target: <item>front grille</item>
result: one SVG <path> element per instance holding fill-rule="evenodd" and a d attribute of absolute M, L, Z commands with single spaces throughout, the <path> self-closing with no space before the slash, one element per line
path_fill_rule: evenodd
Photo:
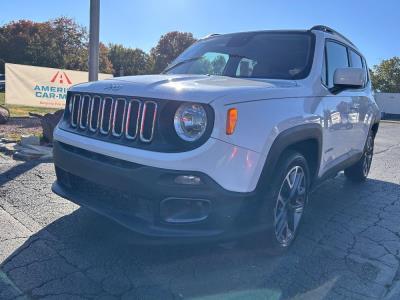
<path fill-rule="evenodd" d="M 139 126 L 139 122 L 141 109 L 141 102 L 138 100 L 131 100 L 128 105 L 126 119 L 125 135 L 127 139 L 132 140 L 136 139 Z M 132 121 L 131 119 L 132 116 Z"/>
<path fill-rule="evenodd" d="M 128 147 L 163 153 L 175 153 L 189 151 L 198 147 L 205 143 L 211 135 L 214 119 L 214 113 L 210 105 L 203 105 L 207 113 L 208 124 L 205 134 L 199 141 L 188 143 L 179 138 L 174 128 L 174 114 L 182 102 L 169 99 L 159 99 L 122 95 L 115 95 L 73 91 L 68 91 L 64 115 L 58 126 L 62 130 L 104 142 L 111 143 Z"/>
<path fill-rule="evenodd" d="M 111 136 L 115 138 L 125 138 L 129 140 L 139 140 L 144 143 L 150 143 L 154 140 L 158 108 L 157 102 L 150 100 L 131 99 L 124 97 L 119 97 L 103 96 L 83 94 L 73 94 L 68 97 L 67 107 L 69 111 L 68 121 L 70 126 L 75 129 L 88 132 L 102 136 Z"/>

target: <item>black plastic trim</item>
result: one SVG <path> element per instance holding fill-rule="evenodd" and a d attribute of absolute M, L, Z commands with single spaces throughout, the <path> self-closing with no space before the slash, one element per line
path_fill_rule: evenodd
<path fill-rule="evenodd" d="M 291 146 L 303 141 L 311 140 L 315 140 L 318 144 L 318 148 L 317 169 L 315 173 L 317 175 L 321 163 L 322 149 L 322 129 L 320 125 L 312 123 L 314 124 L 305 124 L 290 128 L 282 132 L 277 136 L 272 145 L 268 153 L 266 161 L 261 175 L 259 181 L 257 185 L 257 189 L 269 187 L 272 182 L 273 175 L 276 173 L 277 164 L 282 153 Z"/>
<path fill-rule="evenodd" d="M 353 154 L 349 157 L 343 161 L 339 163 L 334 165 L 323 173 L 321 177 L 317 178 L 313 185 L 315 189 L 315 187 L 323 182 L 328 179 L 335 177 L 338 173 L 339 172 L 353 165 L 359 161 L 362 156 L 362 151 L 361 153 L 357 153 Z"/>
<path fill-rule="evenodd" d="M 355 46 L 351 41 L 342 34 L 331 28 L 327 26 L 323 25 L 314 25 L 310 30 L 310 31 L 315 30 L 325 32 L 330 34 L 335 35 L 341 38 L 353 46 Z"/>

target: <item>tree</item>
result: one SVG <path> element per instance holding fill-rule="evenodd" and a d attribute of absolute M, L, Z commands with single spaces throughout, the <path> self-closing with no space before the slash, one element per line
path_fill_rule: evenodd
<path fill-rule="evenodd" d="M 12 22 L 0 27 L 0 73 L 4 72 L 4 62 L 58 68 L 62 68 L 76 70 L 87 70 L 88 46 L 88 35 L 86 29 L 78 24 L 74 20 L 64 17 L 42 23 L 23 20 Z M 100 72 L 112 73 L 112 66 L 107 56 L 108 50 L 104 44 L 100 44 Z"/>
<path fill-rule="evenodd" d="M 175 32 L 170 32 L 162 36 L 161 37 L 158 43 L 155 47 L 151 49 L 150 55 L 152 59 L 153 63 L 153 73 L 159 73 L 163 71 L 167 66 L 170 63 L 180 54 L 191 45 L 196 41 L 196 40 L 191 33 L 174 31 Z"/>
<path fill-rule="evenodd" d="M 80 25 L 73 20 L 65 17 L 61 17 L 56 19 L 44 22 L 35 22 L 27 20 L 22 20 L 11 22 L 0 27 L 0 73 L 4 73 L 4 66 L 5 62 L 86 71 L 88 70 L 88 34 L 86 28 Z M 100 42 L 99 61 L 99 72 L 112 73 L 118 77 L 122 71 L 124 75 L 139 75 L 153 73 L 159 73 L 182 52 L 196 41 L 191 33 L 174 31 L 163 35 L 156 46 L 151 49 L 150 55 L 137 48 L 128 48 L 121 45 L 111 44 L 107 47 Z M 224 61 L 218 61 L 211 67 L 218 68 Z"/>
<path fill-rule="evenodd" d="M 151 69 L 151 63 L 149 55 L 140 49 L 136 48 L 127 48 L 122 45 L 118 44 L 110 44 L 109 47 L 108 57 L 111 62 L 113 66 L 113 73 L 115 76 L 126 75 L 137 75 L 148 74 Z"/>
<path fill-rule="evenodd" d="M 113 65 L 110 60 L 108 56 L 109 54 L 109 49 L 107 46 L 100 42 L 99 47 L 99 71 L 103 73 L 109 74 L 113 73 Z"/>
<path fill-rule="evenodd" d="M 215 59 L 211 61 L 212 69 L 212 73 L 210 74 L 221 75 L 222 75 L 223 72 L 227 62 L 225 57 L 222 55 L 218 55 L 218 56 L 214 58 Z"/>
<path fill-rule="evenodd" d="M 51 29 L 49 35 L 54 46 L 51 50 L 56 52 L 57 62 L 61 68 L 77 70 L 86 68 L 87 62 L 85 52 L 87 52 L 88 36 L 86 29 L 78 24 L 73 19 L 62 17 L 48 22 Z"/>
<path fill-rule="evenodd" d="M 204 56 L 201 58 L 197 60 L 193 61 L 190 67 L 190 71 L 194 74 L 203 74 L 222 75 L 224 69 L 226 64 L 226 60 L 224 56 L 222 55 L 216 55 L 218 56 L 210 57 Z"/>
<path fill-rule="evenodd" d="M 379 65 L 375 65 L 371 73 L 372 84 L 374 89 L 381 92 L 394 93 L 400 93 L 400 57 L 395 56 L 395 57 L 388 59 L 382 61 Z"/>
<path fill-rule="evenodd" d="M 25 64 L 32 60 L 32 58 L 27 56 L 27 48 L 31 43 L 34 38 L 38 39 L 38 33 L 39 29 L 37 25 L 31 21 L 22 20 L 17 22 L 12 22 L 1 27 L 0 28 L 0 57 L 1 59 L 0 72 L 4 73 L 4 62 L 18 63 Z"/>
<path fill-rule="evenodd" d="M 51 67 L 82 70 L 86 67 L 87 35 L 86 29 L 71 19 L 62 17 L 57 19 L 41 23 L 24 20 L 8 23 L 0 28 L 0 57 L 6 62 Z M 4 64 L 0 64 L 0 71 L 4 71 Z"/>

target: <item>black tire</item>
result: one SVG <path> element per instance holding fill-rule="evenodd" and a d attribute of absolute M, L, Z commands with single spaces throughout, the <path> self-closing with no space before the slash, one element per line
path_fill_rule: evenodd
<path fill-rule="evenodd" d="M 294 151 L 285 151 L 279 161 L 276 168 L 276 175 L 272 180 L 272 185 L 269 185 L 269 192 L 264 193 L 264 205 L 262 211 L 262 216 L 265 220 L 269 229 L 260 236 L 258 241 L 263 241 L 269 254 L 276 255 L 281 255 L 292 245 L 297 235 L 299 226 L 301 222 L 308 199 L 310 183 L 310 174 L 308 164 L 304 156 L 298 152 Z M 290 190 L 289 185 L 288 177 L 293 176 L 295 168 L 297 171 L 296 176 L 303 173 L 303 180 L 297 188 L 298 195 L 289 196 L 296 189 Z M 279 234 L 282 222 L 278 221 L 278 216 L 286 210 L 287 218 L 294 218 L 286 223 L 286 234 L 290 232 L 288 240 L 283 240 Z M 293 180 L 293 188 L 297 180 Z M 286 202 L 286 208 L 284 206 L 282 202 Z"/>
<path fill-rule="evenodd" d="M 364 149 L 364 152 L 362 156 L 359 161 L 352 166 L 344 170 L 345 176 L 351 181 L 356 183 L 363 182 L 367 179 L 370 169 L 373 157 L 374 143 L 374 139 L 375 137 L 373 131 L 370 131 L 368 135 Z"/>

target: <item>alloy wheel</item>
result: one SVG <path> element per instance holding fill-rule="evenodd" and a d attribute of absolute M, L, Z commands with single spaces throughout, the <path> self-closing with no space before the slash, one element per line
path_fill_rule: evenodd
<path fill-rule="evenodd" d="M 303 213 L 305 204 L 307 199 L 307 179 L 303 167 L 297 165 L 291 168 L 288 172 L 281 185 L 275 206 L 274 217 L 274 228 L 277 241 L 284 247 L 288 247 L 294 238 Z"/>
<path fill-rule="evenodd" d="M 374 142 L 372 135 L 369 135 L 367 139 L 366 149 L 365 152 L 363 164 L 363 173 L 366 178 L 368 174 L 372 163 L 373 154 Z"/>

